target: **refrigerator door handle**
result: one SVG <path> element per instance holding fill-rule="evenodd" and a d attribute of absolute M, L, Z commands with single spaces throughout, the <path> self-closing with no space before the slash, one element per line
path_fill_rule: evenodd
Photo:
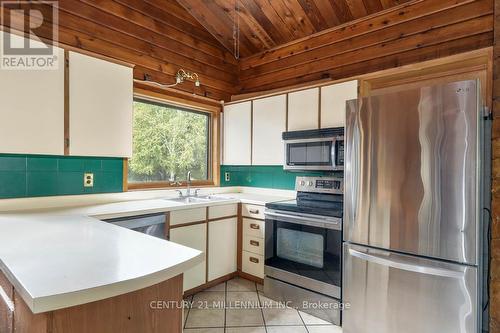
<path fill-rule="evenodd" d="M 402 260 L 397 260 L 391 259 L 377 255 L 370 254 L 361 252 L 351 248 L 349 248 L 349 254 L 362 260 L 368 261 L 373 263 L 398 269 L 413 272 L 430 275 L 453 278 L 463 279 L 466 272 L 453 270 L 441 267 L 435 267 L 423 265 L 418 265 L 406 262 Z"/>
<path fill-rule="evenodd" d="M 360 158 L 359 153 L 360 140 L 358 127 L 359 123 L 357 119 L 358 111 L 358 100 L 351 100 L 346 102 L 347 113 L 346 117 L 345 150 L 345 159 L 344 168 L 345 184 L 349 186 L 344 187 L 344 240 L 351 240 L 350 232 L 353 229 L 357 219 L 358 189 L 358 179 L 361 177 L 359 167 L 357 162 Z"/>

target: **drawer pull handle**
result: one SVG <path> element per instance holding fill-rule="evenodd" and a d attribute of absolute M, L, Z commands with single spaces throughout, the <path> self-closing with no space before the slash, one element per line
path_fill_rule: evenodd
<path fill-rule="evenodd" d="M 251 225 L 250 223 L 250 228 L 253 229 L 258 230 L 260 229 L 260 225 L 253 223 Z"/>
<path fill-rule="evenodd" d="M 252 214 L 259 214 L 259 210 L 257 209 L 249 209 L 249 212 Z"/>
<path fill-rule="evenodd" d="M 257 246 L 259 246 L 259 242 L 254 240 L 250 240 L 250 245 Z"/>
<path fill-rule="evenodd" d="M 259 259 L 254 257 L 249 257 L 249 261 L 253 263 L 259 263 Z"/>

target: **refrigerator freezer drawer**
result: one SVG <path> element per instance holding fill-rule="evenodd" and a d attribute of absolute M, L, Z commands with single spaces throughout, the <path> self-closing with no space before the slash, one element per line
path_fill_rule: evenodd
<path fill-rule="evenodd" d="M 343 300 L 345 305 L 350 307 L 343 312 L 343 333 L 352 333 L 478 333 L 477 312 L 477 268 L 400 254 L 358 246 L 346 243 L 344 247 L 344 259 Z"/>

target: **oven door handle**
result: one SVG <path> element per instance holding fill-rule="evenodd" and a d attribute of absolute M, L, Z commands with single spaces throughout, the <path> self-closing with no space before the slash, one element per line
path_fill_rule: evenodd
<path fill-rule="evenodd" d="M 266 218 L 279 220 L 285 222 L 311 226 L 316 227 L 337 230 L 341 231 L 341 219 L 332 217 L 325 217 L 323 218 L 309 215 L 307 216 L 291 214 L 288 214 L 270 210 L 265 210 L 265 216 Z"/>

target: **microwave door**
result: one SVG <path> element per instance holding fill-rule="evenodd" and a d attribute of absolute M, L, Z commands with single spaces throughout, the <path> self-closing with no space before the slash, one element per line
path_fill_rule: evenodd
<path fill-rule="evenodd" d="M 284 170 L 320 170 L 329 171 L 334 170 L 333 159 L 335 156 L 335 138 L 330 137 L 326 138 L 303 139 L 295 140 L 289 140 L 285 141 L 285 161 Z"/>

